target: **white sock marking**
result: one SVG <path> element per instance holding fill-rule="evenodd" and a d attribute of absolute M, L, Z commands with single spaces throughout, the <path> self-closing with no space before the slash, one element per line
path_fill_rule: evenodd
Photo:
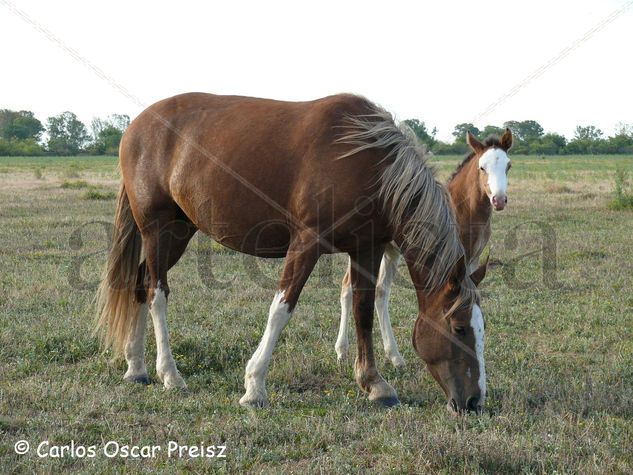
<path fill-rule="evenodd" d="M 475 347 L 479 368 L 479 378 L 478 383 L 481 395 L 480 398 L 480 403 L 482 407 L 484 404 L 486 393 L 486 376 L 484 356 L 484 339 L 485 335 L 484 326 L 483 315 L 479 306 L 476 303 L 473 307 L 471 321 L 471 326 L 473 330 L 475 338 Z"/>
<path fill-rule="evenodd" d="M 247 365 L 245 373 L 245 385 L 246 393 L 240 401 L 244 403 L 251 403 L 256 402 L 262 404 L 266 402 L 265 378 L 273 351 L 275 347 L 281 332 L 288 322 L 291 316 L 288 305 L 284 300 L 284 291 L 276 292 L 276 294 L 270 307 L 267 325 L 263 336 L 256 350 Z"/>
<path fill-rule="evenodd" d="M 394 280 L 400 258 L 400 254 L 397 248 L 390 244 L 386 248 L 381 263 L 377 284 L 375 306 L 382 337 L 384 349 L 387 356 L 395 366 L 400 366 L 404 365 L 404 361 L 398 349 L 390 319 L 388 306 L 391 288 Z"/>
<path fill-rule="evenodd" d="M 170 348 L 169 340 L 169 336 L 166 319 L 167 315 L 167 301 L 165 293 L 160 287 L 160 280 L 156 288 L 154 298 L 151 303 L 150 310 L 152 317 L 155 332 L 157 352 L 156 369 L 166 388 L 186 386 L 176 367 L 175 361 Z"/>
<path fill-rule="evenodd" d="M 126 378 L 133 378 L 147 375 L 147 371 L 144 357 L 145 347 L 145 335 L 147 323 L 148 305 L 142 303 L 139 307 L 136 325 L 129 337 L 125 349 L 125 353 L 126 361 L 128 365 L 128 369 L 125 375 Z"/>
<path fill-rule="evenodd" d="M 337 355 L 339 361 L 347 357 L 349 346 L 348 331 L 349 321 L 349 317 L 351 313 L 353 298 L 352 286 L 350 282 L 349 285 L 341 290 L 340 302 L 341 308 L 341 319 L 335 348 Z"/>

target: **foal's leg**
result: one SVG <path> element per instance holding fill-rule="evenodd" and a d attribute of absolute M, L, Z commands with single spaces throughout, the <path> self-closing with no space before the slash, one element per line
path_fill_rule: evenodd
<path fill-rule="evenodd" d="M 395 405 L 399 403 L 396 392 L 382 377 L 378 372 L 375 362 L 372 339 L 373 316 L 376 280 L 383 249 L 380 247 L 352 256 L 351 277 L 353 288 L 353 306 L 356 326 L 358 353 L 355 365 L 355 375 L 358 385 L 365 391 L 369 393 L 369 399 L 378 402 L 387 407 Z"/>
<path fill-rule="evenodd" d="M 376 290 L 376 295 L 375 306 L 378 317 L 384 349 L 387 357 L 395 367 L 401 367 L 405 366 L 405 362 L 398 349 L 398 346 L 394 336 L 388 309 L 391 287 L 396 274 L 400 256 L 399 250 L 391 244 L 388 244 L 385 249 L 380 268 Z"/>
<path fill-rule="evenodd" d="M 351 312 L 353 295 L 350 277 L 350 265 L 348 262 L 348 268 L 346 273 L 342 280 L 340 300 L 341 310 L 341 316 L 338 335 L 335 347 L 338 361 L 341 362 L 347 358 L 349 349 L 348 327 L 349 317 Z"/>
<path fill-rule="evenodd" d="M 278 291 L 275 296 L 269 310 L 268 320 L 264 334 L 256 350 L 247 365 L 245 373 L 245 394 L 240 400 L 240 405 L 254 407 L 264 407 L 267 403 L 267 395 L 265 385 L 265 379 L 272 354 L 281 332 L 290 319 L 299 296 L 304 285 L 318 260 L 319 254 L 315 239 L 308 234 L 303 241 L 300 236 L 296 237 L 291 244 L 288 251 Z"/>

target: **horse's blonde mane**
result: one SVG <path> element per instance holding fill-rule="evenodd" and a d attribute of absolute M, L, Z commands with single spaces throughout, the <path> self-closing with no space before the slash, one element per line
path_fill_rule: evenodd
<path fill-rule="evenodd" d="M 437 290 L 446 283 L 455 264 L 465 253 L 459 237 L 450 196 L 444 186 L 437 180 L 435 169 L 428 164 L 426 151 L 406 124 L 396 124 L 391 114 L 378 106 L 373 105 L 374 110 L 371 114 L 347 117 L 344 127 L 349 130 L 337 141 L 355 146 L 339 158 L 345 158 L 367 149 L 380 149 L 386 151 L 383 161 L 390 161 L 379 178 L 379 197 L 391 226 L 402 234 L 401 252 L 405 254 L 410 251 L 417 254 L 414 265 L 419 269 L 426 268 L 424 286 L 430 290 Z"/>

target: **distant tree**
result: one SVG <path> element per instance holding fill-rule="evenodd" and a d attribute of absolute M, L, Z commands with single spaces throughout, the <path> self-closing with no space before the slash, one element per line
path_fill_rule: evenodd
<path fill-rule="evenodd" d="M 417 119 L 408 119 L 403 122 L 415 133 L 415 134 L 422 144 L 426 144 L 430 149 L 437 143 L 435 136 L 437 132 L 436 128 L 429 132 L 425 122 Z"/>
<path fill-rule="evenodd" d="M 452 134 L 455 139 L 455 143 L 466 143 L 466 135 L 468 131 L 477 136 L 481 135 L 481 131 L 471 123 L 460 123 L 455 126 Z"/>
<path fill-rule="evenodd" d="M 90 153 L 101 154 L 117 155 L 120 142 L 123 133 L 129 124 L 130 120 L 128 115 L 113 114 L 106 119 L 97 118 L 93 119 L 91 125 L 93 136 L 93 142 L 90 148 Z"/>
<path fill-rule="evenodd" d="M 504 128 L 509 128 L 512 132 L 515 140 L 522 142 L 528 142 L 539 139 L 543 135 L 544 131 L 543 127 L 537 122 L 533 120 L 526 120 L 524 121 L 508 121 L 504 123 Z"/>
<path fill-rule="evenodd" d="M 622 122 L 618 122 L 615 127 L 615 136 L 625 136 L 632 137 L 633 139 L 633 124 L 627 124 Z"/>
<path fill-rule="evenodd" d="M 499 137 L 503 134 L 505 130 L 503 127 L 499 127 L 492 125 L 486 125 L 482 131 L 481 134 L 482 137 L 485 138 L 491 135 L 495 135 Z"/>
<path fill-rule="evenodd" d="M 40 138 L 41 134 L 44 130 L 42 123 L 37 119 L 31 111 L 15 111 L 4 109 L 0 111 L 0 137 L 6 139 L 16 139 L 21 140 L 32 139 L 36 141 Z"/>
<path fill-rule="evenodd" d="M 465 142 L 455 142 L 450 144 L 442 141 L 438 141 L 433 148 L 433 153 L 437 155 L 461 155 L 467 153 L 469 149 Z"/>
<path fill-rule="evenodd" d="M 595 126 L 590 125 L 588 126 L 576 126 L 575 132 L 574 139 L 579 140 L 585 140 L 594 141 L 599 139 L 603 136 L 603 132 Z"/>
<path fill-rule="evenodd" d="M 44 154 L 44 149 L 36 140 L 31 138 L 22 140 L 16 139 L 8 139 L 0 138 L 0 156 L 38 156 Z"/>
<path fill-rule="evenodd" d="M 611 151 L 608 153 L 624 153 L 629 154 L 633 153 L 633 134 L 628 134 L 626 130 L 618 130 L 616 127 L 616 135 L 608 138 L 609 147 Z"/>
<path fill-rule="evenodd" d="M 47 118 L 47 130 L 49 137 L 47 144 L 48 150 L 57 155 L 76 155 L 81 152 L 89 140 L 89 135 L 85 126 L 77 117 L 74 113 L 68 111 L 56 116 Z"/>
<path fill-rule="evenodd" d="M 528 145 L 529 153 L 542 154 L 548 154 L 552 155 L 564 153 L 567 141 L 565 137 L 555 133 L 548 133 L 539 138 L 541 139 L 531 141 Z"/>

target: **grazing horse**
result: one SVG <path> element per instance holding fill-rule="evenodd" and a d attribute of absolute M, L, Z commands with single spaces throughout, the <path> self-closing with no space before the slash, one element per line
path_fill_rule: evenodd
<path fill-rule="evenodd" d="M 510 129 L 506 129 L 500 140 L 491 135 L 482 144 L 469 131 L 466 138 L 471 151 L 450 177 L 448 186 L 455 212 L 461 241 L 463 243 L 469 273 L 477 271 L 480 257 L 490 238 L 492 209 L 503 210 L 507 202 L 507 174 L 511 166 L 507 153 L 512 145 L 512 135 Z M 400 259 L 400 252 L 392 242 L 385 247 L 385 252 L 381 263 L 377 285 L 375 305 L 382 337 L 385 354 L 394 366 L 403 367 L 405 362 L 399 351 L 389 317 L 388 304 L 392 284 L 395 277 Z M 341 320 L 335 348 L 339 362 L 345 360 L 348 353 L 348 323 L 352 300 L 352 293 L 350 281 L 350 272 L 349 268 L 343 279 L 340 301 L 341 305 Z"/>
<path fill-rule="evenodd" d="M 450 199 L 406 130 L 398 127 L 388 113 L 364 98 L 352 95 L 337 95 L 307 102 L 287 102 L 245 97 L 190 93 L 163 100 L 149 107 L 132 122 L 121 140 L 120 153 L 122 180 L 115 217 L 113 240 L 97 299 L 98 329 L 102 331 L 105 346 L 124 354 L 128 367 L 124 380 L 138 382 L 149 381 L 144 355 L 147 313 L 151 314 L 157 343 L 156 373 L 166 388 L 186 388 L 170 349 L 167 325 L 168 271 L 183 254 L 188 242 L 198 229 L 230 249 L 260 257 L 286 257 L 278 288 L 270 307 L 262 340 L 246 366 L 243 405 L 261 407 L 267 403 L 265 379 L 274 347 L 290 318 L 303 287 L 322 253 L 346 252 L 350 255 L 354 313 L 358 343 L 354 378 L 370 399 L 386 406 L 398 404 L 396 392 L 379 374 L 373 353 L 372 332 L 375 285 L 385 245 L 394 240 L 404 256 L 418 296 L 420 318 L 415 327 L 428 328 L 423 357 L 449 398 L 449 406 L 456 411 L 480 410 L 485 396 L 485 371 L 483 359 L 483 324 L 476 287 L 469 277 Z"/>

